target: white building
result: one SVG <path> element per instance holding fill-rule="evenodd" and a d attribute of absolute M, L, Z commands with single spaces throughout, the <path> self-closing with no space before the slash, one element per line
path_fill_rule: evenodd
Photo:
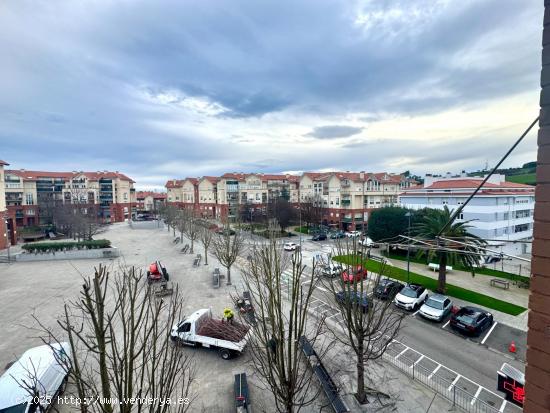
<path fill-rule="evenodd" d="M 533 234 L 533 217 L 535 201 L 535 187 L 528 185 L 505 182 L 505 176 L 496 174 L 492 176 L 476 195 L 466 206 L 457 220 L 472 220 L 469 224 L 471 233 L 484 239 L 496 250 L 511 254 L 521 254 L 530 253 L 532 245 L 528 242 L 519 242 L 513 243 L 504 241 L 531 241 Z M 399 201 L 402 206 L 412 209 L 420 209 L 424 208 L 443 209 L 446 204 L 450 210 L 455 210 L 462 205 L 482 181 L 484 177 L 437 177 L 426 175 L 424 186 L 411 188 L 400 194 Z"/>

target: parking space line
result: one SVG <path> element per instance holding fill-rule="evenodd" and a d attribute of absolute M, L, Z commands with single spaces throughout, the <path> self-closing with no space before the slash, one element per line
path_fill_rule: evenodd
<path fill-rule="evenodd" d="M 443 365 L 439 364 L 437 366 L 428 377 L 428 379 L 431 379 L 433 375 L 437 373 L 437 372 L 442 366 Z"/>
<path fill-rule="evenodd" d="M 461 376 L 460 374 L 457 374 L 457 376 L 453 381 L 450 386 L 449 385 L 448 391 L 451 391 L 452 387 L 457 383 Z"/>
<path fill-rule="evenodd" d="M 504 399 L 499 410 L 499 412 L 504 412 L 505 406 L 506 408 L 507 401 L 508 400 Z"/>
<path fill-rule="evenodd" d="M 337 313 L 333 314 L 327 317 L 326 319 L 327 319 L 338 316 L 339 314 L 340 313 Z"/>
<path fill-rule="evenodd" d="M 450 321 L 450 318 L 441 328 L 443 329 L 449 325 Z"/>
<path fill-rule="evenodd" d="M 328 292 L 328 290 L 322 287 L 316 287 L 317 289 L 324 292 Z"/>
<path fill-rule="evenodd" d="M 422 353 L 420 357 L 417 361 L 415 361 L 411 367 L 416 365 L 417 364 L 425 357 Z"/>
<path fill-rule="evenodd" d="M 420 309 L 418 310 L 411 315 L 413 316 L 417 316 L 415 315 L 419 313 L 418 312 L 421 310 Z"/>
<path fill-rule="evenodd" d="M 471 405 L 475 405 L 474 404 L 476 401 L 482 389 L 482 386 L 479 385 L 477 390 L 475 394 L 470 403 Z"/>
<path fill-rule="evenodd" d="M 406 347 L 403 351 L 393 358 L 395 359 L 399 358 L 402 355 L 410 348 Z"/>
<path fill-rule="evenodd" d="M 498 322 L 495 321 L 493 325 L 487 333 L 481 342 L 481 344 L 484 344 L 487 339 L 490 335 L 498 323 Z"/>

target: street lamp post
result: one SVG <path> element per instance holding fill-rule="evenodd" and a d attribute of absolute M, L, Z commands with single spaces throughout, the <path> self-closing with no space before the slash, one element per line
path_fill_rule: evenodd
<path fill-rule="evenodd" d="M 408 234 L 407 255 L 407 284 L 409 284 L 410 280 L 410 241 L 411 217 L 411 213 L 410 211 L 405 214 L 405 216 L 408 217 Z"/>

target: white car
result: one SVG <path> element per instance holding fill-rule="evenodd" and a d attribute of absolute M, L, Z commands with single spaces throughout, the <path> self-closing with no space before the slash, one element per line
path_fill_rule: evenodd
<path fill-rule="evenodd" d="M 395 296 L 394 300 L 394 304 L 398 307 L 407 310 L 416 310 L 424 303 L 428 296 L 428 290 L 424 287 L 420 285 L 416 284 L 408 284 Z"/>
<path fill-rule="evenodd" d="M 346 236 L 350 238 L 352 238 L 361 236 L 361 231 L 348 231 L 350 232 L 346 232 Z"/>
<path fill-rule="evenodd" d="M 340 276 L 343 271 L 343 267 L 339 264 L 335 264 L 335 263 L 331 261 L 327 264 L 323 265 L 322 269 L 322 273 L 324 276 L 331 277 L 335 277 Z"/>
<path fill-rule="evenodd" d="M 366 247 L 374 247 L 374 243 L 373 240 L 368 237 L 365 237 L 365 238 L 359 241 L 358 243 L 363 246 Z"/>
<path fill-rule="evenodd" d="M 295 251 L 299 249 L 299 245 L 293 242 L 288 242 L 284 244 L 283 249 L 286 251 Z"/>

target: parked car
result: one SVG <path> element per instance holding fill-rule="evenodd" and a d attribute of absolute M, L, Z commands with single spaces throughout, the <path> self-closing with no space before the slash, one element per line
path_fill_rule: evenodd
<path fill-rule="evenodd" d="M 493 323 L 493 316 L 491 313 L 476 307 L 466 306 L 461 308 L 451 317 L 450 322 L 451 327 L 462 332 L 467 334 L 478 335 L 482 332 L 490 327 Z"/>
<path fill-rule="evenodd" d="M 393 280 L 386 278 L 382 278 L 377 285 L 374 290 L 374 296 L 380 299 L 393 299 L 397 293 L 401 291 L 404 287 L 403 284 Z"/>
<path fill-rule="evenodd" d="M 325 240 L 327 239 L 327 235 L 324 233 L 317 233 L 310 239 L 313 241 L 320 241 Z"/>
<path fill-rule="evenodd" d="M 341 275 L 341 274 L 343 270 L 342 266 L 331 261 L 327 264 L 323 265 L 322 269 L 322 273 L 324 276 L 331 277 L 335 277 Z"/>
<path fill-rule="evenodd" d="M 338 303 L 346 305 L 359 305 L 364 312 L 368 311 L 369 304 L 368 297 L 366 292 L 361 293 L 360 291 L 340 291 L 335 294 L 335 298 Z"/>
<path fill-rule="evenodd" d="M 299 245 L 293 242 L 288 242 L 284 244 L 283 249 L 286 251 L 295 251 L 299 249 Z"/>
<path fill-rule="evenodd" d="M 173 341 L 186 345 L 197 347 L 204 347 L 218 350 L 220 357 L 227 360 L 236 355 L 242 353 L 248 341 L 252 331 L 246 326 L 237 322 L 229 323 L 214 319 L 210 309 L 201 309 L 196 311 L 188 317 L 173 326 L 170 334 Z"/>
<path fill-rule="evenodd" d="M 342 280 L 345 282 L 355 282 L 367 278 L 368 274 L 366 269 L 365 269 L 361 266 L 356 266 L 352 268 L 343 272 L 342 275 Z"/>
<path fill-rule="evenodd" d="M 485 264 L 491 264 L 500 262 L 502 259 L 503 258 L 499 255 L 487 255 L 485 259 Z"/>
<path fill-rule="evenodd" d="M 32 348 L 24 352 L 22 356 L 8 368 L 0 378 L 0 412 L 23 413 L 45 411 L 50 407 L 50 403 L 63 393 L 66 387 L 71 355 L 69 343 L 53 343 Z M 35 397 L 31 397 L 32 392 Z"/>
<path fill-rule="evenodd" d="M 361 236 L 361 231 L 349 231 L 345 233 L 347 237 L 352 238 Z"/>
<path fill-rule="evenodd" d="M 420 308 L 419 313 L 422 316 L 427 319 L 436 321 L 440 322 L 451 312 L 452 306 L 452 302 L 449 297 L 439 294 L 435 294 L 428 297 L 425 302 Z"/>
<path fill-rule="evenodd" d="M 340 239 L 345 237 L 346 236 L 344 232 L 340 230 L 331 233 L 330 236 L 331 239 Z"/>
<path fill-rule="evenodd" d="M 234 230 L 225 228 L 227 229 L 220 229 L 216 232 L 219 233 L 217 234 L 224 235 L 228 236 L 227 235 L 231 236 L 236 234 L 236 232 Z"/>
<path fill-rule="evenodd" d="M 374 247 L 375 243 L 374 244 L 373 240 L 368 237 L 366 237 L 358 241 L 359 244 L 365 247 Z"/>
<path fill-rule="evenodd" d="M 428 292 L 423 286 L 415 284 L 408 284 L 398 293 L 396 295 L 394 299 L 394 304 L 398 307 L 402 308 L 406 310 L 417 310 L 424 302 L 428 296 Z"/>

